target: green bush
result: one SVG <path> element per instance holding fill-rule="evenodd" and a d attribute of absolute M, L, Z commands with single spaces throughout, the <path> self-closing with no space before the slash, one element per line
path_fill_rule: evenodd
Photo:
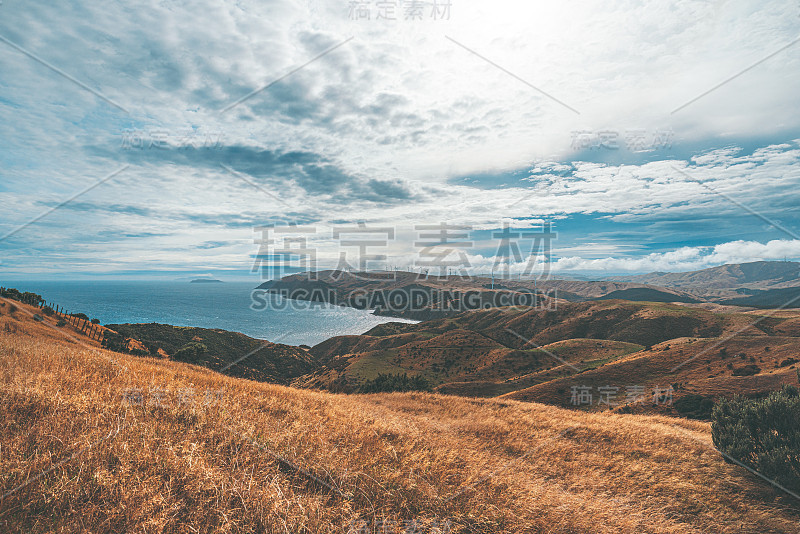
<path fill-rule="evenodd" d="M 185 361 L 193 361 L 207 352 L 207 346 L 201 343 L 195 342 L 190 342 L 177 350 L 173 356 L 173 359 Z"/>
<path fill-rule="evenodd" d="M 142 342 L 150 354 L 154 355 L 158 355 L 158 351 L 160 347 L 157 343 L 150 341 L 144 341 Z"/>
<path fill-rule="evenodd" d="M 106 330 L 103 337 L 101 344 L 104 348 L 118 352 L 128 352 L 128 344 L 129 338 L 126 338 L 118 333 Z"/>
<path fill-rule="evenodd" d="M 761 369 L 757 366 L 753 364 L 747 364 L 747 365 L 733 369 L 732 376 L 752 376 L 757 374 L 761 372 Z"/>
<path fill-rule="evenodd" d="M 55 312 L 52 307 L 48 306 L 44 306 L 42 309 L 42 311 L 45 315 L 50 316 L 52 316 Z"/>
<path fill-rule="evenodd" d="M 736 396 L 731 400 L 722 400 L 715 405 L 712 414 L 712 436 L 715 447 L 722 452 L 788 489 L 800 490 L 800 392 L 795 386 L 785 386 L 781 391 L 773 392 L 766 398 L 754 400 Z"/>
<path fill-rule="evenodd" d="M 58 328 L 63 327 L 67 324 L 65 320 L 63 319 L 59 319 L 56 325 Z"/>
<path fill-rule="evenodd" d="M 364 382 L 359 389 L 359 392 L 364 393 L 392 392 L 397 391 L 401 392 L 412 391 L 429 391 L 431 387 L 428 381 L 423 376 L 417 376 L 409 377 L 407 373 L 399 374 L 384 374 L 380 373 L 375 379 Z"/>
<path fill-rule="evenodd" d="M 686 417 L 696 419 L 709 419 L 711 415 L 714 406 L 714 402 L 713 398 L 695 394 L 688 394 L 674 401 L 674 407 L 680 414 Z"/>
<path fill-rule="evenodd" d="M 91 319 L 91 323 L 97 325 L 101 324 L 100 323 L 100 320 L 96 318 L 92 318 L 94 319 Z"/>

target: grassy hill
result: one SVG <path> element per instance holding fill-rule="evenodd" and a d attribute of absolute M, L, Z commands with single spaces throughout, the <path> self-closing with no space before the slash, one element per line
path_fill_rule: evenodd
<path fill-rule="evenodd" d="M 576 302 L 603 297 L 615 292 L 628 292 L 636 300 L 644 300 L 648 294 L 655 300 L 667 302 L 695 302 L 691 296 L 679 290 L 631 282 L 565 280 L 495 279 L 484 277 L 434 276 L 402 271 L 355 273 L 336 271 L 319 271 L 314 280 L 309 280 L 308 273 L 290 275 L 261 284 L 258 289 L 300 300 L 323 301 L 364 309 L 373 309 L 376 314 L 420 320 L 429 320 L 456 315 L 464 311 L 513 305 L 527 297 L 532 301 L 534 293 L 536 301 L 551 307 L 556 303 Z"/>
<path fill-rule="evenodd" d="M 597 300 L 622 300 L 635 301 L 658 302 L 671 302 L 694 303 L 701 302 L 696 299 L 687 296 L 652 288 L 642 287 L 644 288 L 631 288 L 613 291 L 597 298 Z"/>
<path fill-rule="evenodd" d="M 279 344 L 252 338 L 240 333 L 216 329 L 209 329 L 193 327 L 182 327 L 153 323 L 145 324 L 113 324 L 105 326 L 127 338 L 131 338 L 140 343 L 153 355 L 162 355 L 176 360 L 203 366 L 216 371 L 224 369 L 229 375 L 256 380 L 287 384 L 296 377 L 313 372 L 319 368 L 319 364 L 304 350 L 293 346 Z M 180 349 L 199 345 L 206 348 L 201 351 Z"/>
<path fill-rule="evenodd" d="M 228 331 L 154 324 L 108 325 L 135 346 L 152 355 L 193 364 L 242 378 L 337 392 L 354 392 L 383 375 L 419 377 L 438 393 L 475 397 L 505 397 L 585 410 L 619 409 L 707 418 L 709 405 L 720 396 L 729 397 L 735 392 L 758 396 L 796 381 L 796 362 L 800 349 L 800 313 L 789 309 L 767 316 L 733 307 L 719 307 L 721 311 L 672 303 L 602 301 L 563 304 L 556 310 L 497 308 L 474 311 L 417 324 L 389 323 L 378 325 L 363 335 L 339 336 L 325 341 L 307 351 L 295 347 L 270 343 Z M 628 388 L 645 388 L 649 396 L 654 388 L 671 388 L 670 399 L 677 402 L 662 406 L 648 402 L 633 402 L 625 395 Z M 589 405 L 575 404 L 575 388 L 588 388 L 595 394 Z M 600 403 L 596 392 L 607 386 L 619 391 L 613 402 Z M 704 403 L 705 410 L 684 409 L 691 399 Z M 200 352 L 185 349 L 200 344 L 204 349 Z"/>
<path fill-rule="evenodd" d="M 532 399 L 561 405 L 569 401 L 571 388 L 595 376 L 597 383 L 640 385 L 635 381 L 648 380 L 643 385 L 668 385 L 681 382 L 686 387 L 675 395 L 680 396 L 710 376 L 730 375 L 737 368 L 750 363 L 761 363 L 765 369 L 773 369 L 800 352 L 800 313 L 795 312 L 773 317 L 761 317 L 748 313 L 719 313 L 700 308 L 666 303 L 616 301 L 595 301 L 565 304 L 554 310 L 500 308 L 468 312 L 452 317 L 412 324 L 387 323 L 359 336 L 332 337 L 309 350 L 324 367 L 295 381 L 294 385 L 354 392 L 364 381 L 373 379 L 380 373 L 420 375 L 442 393 L 488 397 L 530 389 L 536 396 L 521 393 L 520 399 Z M 692 357 L 693 353 L 722 350 L 710 346 L 732 334 L 734 338 L 724 345 L 731 355 L 746 354 L 747 362 Z M 742 378 L 742 382 L 753 383 L 758 391 L 768 391 L 791 378 L 792 368 L 787 366 L 780 380 L 764 380 L 762 372 Z M 630 367 L 617 367 L 635 356 L 643 372 L 633 372 Z M 736 344 L 757 337 L 762 348 L 756 350 Z M 671 369 L 681 361 L 668 365 L 672 356 L 692 360 L 678 370 Z M 613 374 L 618 368 L 630 373 L 621 384 L 624 374 Z M 759 358 L 759 362 L 749 362 L 750 356 Z"/>
<path fill-rule="evenodd" d="M 455 533 L 771 533 L 798 532 L 799 503 L 740 467 L 726 463 L 712 447 L 708 424 L 658 416 L 582 412 L 508 399 L 469 399 L 431 394 L 336 395 L 232 378 L 181 362 L 113 353 L 53 329 L 48 320 L 32 321 L 33 308 L 19 304 L 17 313 L 0 306 L 0 529 L 4 532 L 209 532 L 342 533 L 379 522 L 385 532 L 402 532 L 414 520 L 420 532 L 433 532 L 434 523 Z"/>
<path fill-rule="evenodd" d="M 665 413 L 681 413 L 681 403 L 677 400 L 689 396 L 697 396 L 714 400 L 721 397 L 731 397 L 733 393 L 752 396 L 762 396 L 768 392 L 780 389 L 783 384 L 798 384 L 796 360 L 800 346 L 797 338 L 764 335 L 738 337 L 721 342 L 717 338 L 705 339 L 681 338 L 655 345 L 651 350 L 638 352 L 615 360 L 593 369 L 587 368 L 581 373 L 563 377 L 505 394 L 506 398 L 588 409 L 626 408 L 641 411 L 659 410 Z M 655 388 L 663 389 L 674 388 L 672 396 L 676 404 L 655 407 L 651 399 Z M 594 394 L 593 404 L 573 406 L 572 388 L 588 387 Z M 604 386 L 620 387 L 618 395 L 610 405 L 599 405 L 598 390 Z M 644 386 L 645 399 L 627 406 L 626 393 L 635 386 Z M 754 374 L 737 376 L 743 368 Z"/>
<path fill-rule="evenodd" d="M 318 271 L 316 280 L 309 280 L 307 273 L 296 274 L 266 282 L 259 287 L 265 291 L 281 293 L 302 300 L 321 300 L 364 309 L 373 309 L 378 314 L 424 320 L 455 316 L 460 311 L 508 306 L 504 294 L 536 292 L 539 300 L 553 303 L 578 302 L 595 299 L 623 299 L 633 301 L 694 303 L 699 302 L 727 302 L 739 306 L 778 307 L 786 303 L 785 295 L 795 295 L 800 283 L 800 262 L 760 261 L 748 263 L 724 265 L 696 271 L 677 273 L 658 272 L 642 275 L 612 277 L 606 280 L 570 280 L 562 279 L 534 280 L 494 279 L 478 276 L 470 277 L 424 275 L 401 271 L 358 273 L 335 271 Z M 399 297 L 399 301 L 411 301 L 411 294 L 421 298 L 426 304 L 418 309 L 391 306 L 392 296 Z M 455 301 L 463 304 L 457 311 L 446 309 L 450 301 L 441 297 L 441 291 L 450 291 Z M 792 289 L 787 293 L 779 290 Z"/>
<path fill-rule="evenodd" d="M 732 303 L 736 305 L 772 307 L 783 305 L 789 298 L 775 302 L 781 296 L 780 292 L 769 294 L 770 290 L 800 287 L 800 263 L 785 261 L 758 261 L 739 264 L 728 264 L 696 271 L 677 273 L 656 272 L 644 275 L 610 278 L 615 281 L 620 282 L 647 284 L 689 293 L 701 299 L 713 301 L 728 301 L 739 298 L 743 294 L 749 294 L 765 292 L 764 297 L 758 304 L 751 304 L 744 300 Z"/>
<path fill-rule="evenodd" d="M 722 304 L 738 306 L 749 306 L 759 308 L 774 308 L 785 307 L 790 304 L 794 306 L 800 305 L 800 287 L 792 287 L 763 290 L 753 290 L 749 292 L 749 296 L 730 299 L 721 301 Z"/>

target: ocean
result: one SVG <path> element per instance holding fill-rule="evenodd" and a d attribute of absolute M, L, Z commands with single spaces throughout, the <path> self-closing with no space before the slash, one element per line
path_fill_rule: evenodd
<path fill-rule="evenodd" d="M 75 281 L 16 281 L 0 284 L 39 294 L 48 301 L 61 306 L 71 313 L 83 312 L 91 318 L 98 318 L 102 324 L 127 323 L 161 323 L 174 325 L 221 329 L 239 332 L 254 338 L 293 345 L 313 345 L 337 335 L 360 334 L 379 324 L 391 321 L 415 322 L 372 315 L 370 311 L 309 302 L 290 301 L 274 294 L 269 307 L 261 312 L 251 309 L 251 292 L 256 284 L 249 282 L 232 282 L 199 284 L 186 282 L 102 281 L 95 282 Z"/>

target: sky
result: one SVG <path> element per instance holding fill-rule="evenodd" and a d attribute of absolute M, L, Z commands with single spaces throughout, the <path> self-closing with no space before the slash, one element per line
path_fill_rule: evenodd
<path fill-rule="evenodd" d="M 4 0 L 0 4 L 0 279 L 154 278 L 209 277 L 241 280 L 269 276 L 253 267 L 280 264 L 280 249 L 303 246 L 296 267 L 314 254 L 317 269 L 366 262 L 367 268 L 427 268 L 432 257 L 477 274 L 506 266 L 511 273 L 533 272 L 595 276 L 699 269 L 727 263 L 800 258 L 800 3 L 781 1 L 576 2 L 550 3 L 457 0 L 421 2 L 143 0 L 139 2 L 56 2 Z M 549 253 L 533 245 L 545 222 L 550 225 Z M 458 245 L 434 242 L 431 227 L 444 225 L 447 242 L 462 235 Z M 502 229 L 523 238 L 503 242 Z"/>

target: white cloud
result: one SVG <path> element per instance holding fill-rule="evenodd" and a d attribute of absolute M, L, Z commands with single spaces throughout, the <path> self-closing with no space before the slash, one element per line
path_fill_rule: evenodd
<path fill-rule="evenodd" d="M 665 271 L 669 272 L 697 270 L 729 263 L 743 263 L 755 261 L 793 259 L 800 258 L 800 240 L 774 240 L 766 243 L 747 241 L 737 241 L 724 243 L 711 247 L 682 247 L 676 250 L 662 253 L 653 253 L 640 257 L 610 257 L 591 259 L 576 257 L 562 257 L 555 261 L 552 267 L 554 272 L 582 271 L 629 272 L 642 272 Z"/>
<path fill-rule="evenodd" d="M 784 2 L 689 2 L 634 6 L 627 2 L 505 3 L 453 0 L 449 21 L 411 20 L 350 20 L 346 1 L 272 2 L 150 1 L 71 4 L 6 0 L 0 7 L 0 34 L 131 112 L 126 113 L 5 43 L 0 43 L 0 141 L 0 233 L 22 224 L 129 162 L 132 168 L 79 199 L 83 209 L 60 209 L 3 245 L 16 254 L 5 262 L 22 270 L 127 266 L 194 268 L 195 263 L 241 266 L 252 251 L 252 225 L 299 218 L 327 225 L 355 218 L 381 224 L 457 223 L 496 229 L 500 220 L 609 213 L 619 223 L 714 216 L 752 217 L 723 198 L 686 179 L 674 166 L 769 217 L 792 216 L 800 170 L 798 142 L 766 145 L 752 153 L 728 147 L 694 156 L 676 154 L 667 160 L 620 165 L 584 161 L 572 151 L 572 131 L 581 130 L 671 129 L 677 147 L 706 146 L 709 140 L 791 136 L 800 129 L 800 115 L 793 112 L 800 83 L 800 45 L 789 48 L 673 114 L 673 110 L 790 42 L 798 34 L 797 6 Z M 119 145 L 129 130 L 166 133 L 172 145 L 188 130 L 219 132 L 229 159 L 217 161 L 214 150 L 195 150 L 183 163 L 155 148 L 133 157 Z M 259 153 L 281 155 L 300 153 L 331 169 L 325 184 L 295 162 L 279 169 L 260 160 Z M 223 114 L 221 109 L 351 36 L 351 41 Z M 529 171 L 512 183 L 453 185 L 451 178 L 515 170 Z M 224 161 L 282 200 L 267 195 L 219 168 Z M 447 35 L 537 87 L 532 88 L 447 39 Z M 616 242 L 601 253 L 609 257 L 624 244 Z M 230 244 L 205 250 L 200 244 L 213 241 Z M 380 190 L 398 195 L 380 202 Z M 563 243 L 577 251 L 587 243 Z"/>

